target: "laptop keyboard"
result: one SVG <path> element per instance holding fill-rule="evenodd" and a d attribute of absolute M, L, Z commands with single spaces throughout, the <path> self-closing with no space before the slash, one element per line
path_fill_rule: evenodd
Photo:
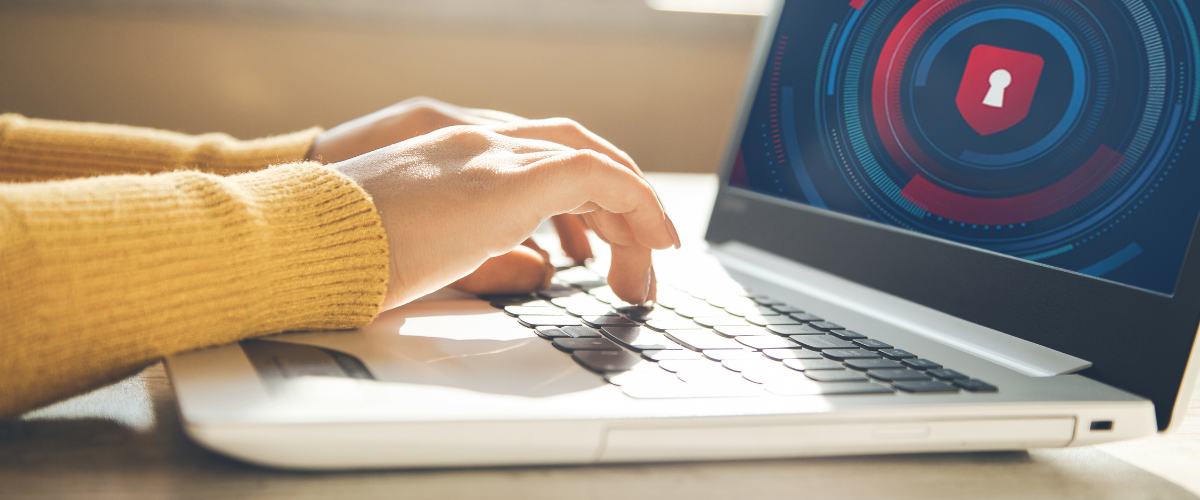
<path fill-rule="evenodd" d="M 776 395 L 842 395 L 920 393 L 997 392 L 995 386 L 888 343 L 845 328 L 835 322 L 769 296 L 742 291 L 682 289 L 659 283 L 657 307 L 633 306 L 622 302 L 598 275 L 581 266 L 560 271 L 549 289 L 526 295 L 481 296 L 587 368 L 634 398 L 718 397 Z"/>

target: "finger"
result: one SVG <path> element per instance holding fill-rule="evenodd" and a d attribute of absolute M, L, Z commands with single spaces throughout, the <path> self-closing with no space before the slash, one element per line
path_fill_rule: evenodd
<path fill-rule="evenodd" d="M 674 238 L 666 221 L 666 216 L 653 190 L 644 179 L 602 154 L 588 150 L 564 152 L 530 164 L 524 168 L 522 173 L 508 178 L 514 185 L 511 192 L 525 194 L 524 199 L 538 202 L 541 213 L 554 214 L 570 212 L 590 203 L 605 211 L 620 215 L 631 230 L 632 239 L 644 247 L 662 249 L 674 246 Z M 598 220 L 611 216 L 597 214 L 592 220 Z"/>
<path fill-rule="evenodd" d="M 550 258 L 549 253 L 543 249 L 531 238 L 528 238 L 520 244 L 535 251 L 541 255 L 544 261 L 549 262 Z"/>
<path fill-rule="evenodd" d="M 522 175 L 514 176 L 513 181 L 519 183 L 511 189 L 525 194 L 524 199 L 540 201 L 543 213 L 559 213 L 594 206 L 590 221 L 603 230 L 605 236 L 613 245 L 609 276 L 612 289 L 621 299 L 638 305 L 653 298 L 652 288 L 651 249 L 673 246 L 674 238 L 656 196 L 644 179 L 606 156 L 592 151 L 584 150 L 560 153 L 528 165 Z"/>
<path fill-rule="evenodd" d="M 549 141 L 579 150 L 595 150 L 625 166 L 644 178 L 643 174 L 630 156 L 608 141 L 574 121 L 562 117 L 542 120 L 531 120 L 505 126 L 492 127 L 497 133 L 511 137 Z M 675 248 L 680 248 L 681 244 L 671 218 L 668 214 L 666 219 L 673 238 Z"/>
<path fill-rule="evenodd" d="M 611 143 L 572 120 L 561 118 L 538 120 L 528 120 L 517 123 L 495 126 L 491 128 L 498 133 L 516 138 L 533 139 L 548 141 L 564 145 L 573 149 L 585 149 L 597 151 L 609 157 L 642 176 L 642 172 L 629 155 Z"/>
<path fill-rule="evenodd" d="M 594 257 L 586 233 L 586 226 L 581 216 L 567 213 L 554 216 L 551 220 L 558 234 L 561 246 L 564 252 L 573 260 L 576 265 L 580 265 Z"/>
<path fill-rule="evenodd" d="M 608 284 L 615 294 L 623 300 L 632 304 L 639 305 L 655 299 L 655 295 L 651 253 L 650 249 L 639 245 L 625 246 L 615 244 L 612 248 L 612 259 L 608 274 Z"/>
<path fill-rule="evenodd" d="M 528 293 L 548 287 L 554 272 L 554 267 L 550 264 L 544 251 L 523 245 L 503 254 L 489 259 L 469 275 L 452 284 L 452 288 L 469 294 L 513 294 Z"/>

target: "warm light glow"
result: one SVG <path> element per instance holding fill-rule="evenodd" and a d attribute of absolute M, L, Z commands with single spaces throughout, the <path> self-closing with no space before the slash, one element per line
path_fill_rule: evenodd
<path fill-rule="evenodd" d="M 769 13 L 774 0 L 646 0 L 647 5 L 655 10 L 704 13 L 747 15 L 754 15 L 761 16 Z"/>

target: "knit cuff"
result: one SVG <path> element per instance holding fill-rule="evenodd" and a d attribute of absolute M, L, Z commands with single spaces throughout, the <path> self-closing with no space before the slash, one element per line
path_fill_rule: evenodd
<path fill-rule="evenodd" d="M 386 291 L 388 272 L 388 246 L 381 220 L 369 196 L 359 185 L 339 172 L 315 162 L 274 166 L 262 171 L 227 178 L 241 187 L 246 197 L 245 203 L 257 216 L 256 226 L 266 232 L 264 239 L 270 255 L 263 261 L 271 271 L 262 282 L 268 284 L 263 293 L 264 306 L 255 319 L 262 324 L 248 326 L 257 332 L 316 329 L 347 329 L 364 326 L 378 313 Z"/>
<path fill-rule="evenodd" d="M 0 182 L 25 182 L 132 173 L 155 173 L 176 170 L 194 170 L 221 175 L 229 175 L 260 170 L 270 165 L 303 161 L 321 129 L 313 128 L 289 134 L 243 141 L 224 134 L 191 135 L 147 128 L 111 124 L 83 123 L 26 118 L 15 114 L 0 115 L 0 169 Z"/>

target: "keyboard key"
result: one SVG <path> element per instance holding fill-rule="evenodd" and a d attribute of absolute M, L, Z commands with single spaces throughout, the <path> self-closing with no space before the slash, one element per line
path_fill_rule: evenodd
<path fill-rule="evenodd" d="M 501 309 L 510 305 L 522 305 L 539 302 L 545 302 L 531 294 L 515 294 L 513 295 L 479 295 L 480 300 L 488 301 L 494 307 Z"/>
<path fill-rule="evenodd" d="M 787 349 L 765 349 L 761 351 L 764 356 L 775 360 L 784 361 L 790 359 L 824 359 L 818 352 L 800 349 L 791 348 Z"/>
<path fill-rule="evenodd" d="M 786 338 L 770 335 L 772 336 L 743 336 L 735 338 L 737 342 L 754 349 L 778 349 L 799 348 L 798 344 Z"/>
<path fill-rule="evenodd" d="M 850 359 L 858 359 L 877 358 L 880 356 L 876 352 L 863 349 L 829 349 L 821 351 L 822 355 L 830 359 L 840 361 L 844 361 Z"/>
<path fill-rule="evenodd" d="M 602 337 L 600 331 L 584 326 L 566 326 L 559 329 L 574 338 L 597 338 Z"/>
<path fill-rule="evenodd" d="M 724 349 L 715 349 L 703 351 L 705 357 L 714 361 L 720 362 L 728 360 L 738 360 L 747 359 L 760 360 L 771 363 L 775 362 L 763 357 L 760 352 L 747 349 L 740 350 Z"/>
<path fill-rule="evenodd" d="M 771 369 L 779 366 L 780 363 L 764 358 L 760 354 L 757 358 L 737 359 L 730 359 L 722 360 L 721 363 L 726 369 L 738 372 L 742 372 L 751 369 Z"/>
<path fill-rule="evenodd" d="M 684 347 L 696 351 L 701 351 L 709 349 L 744 349 L 743 345 L 732 339 L 723 337 L 706 330 L 669 330 L 665 335 L 669 338 L 675 341 Z"/>
<path fill-rule="evenodd" d="M 730 315 L 726 315 L 722 316 L 705 316 L 692 318 L 694 322 L 706 328 L 712 328 L 716 326 L 750 326 L 742 318 Z"/>
<path fill-rule="evenodd" d="M 702 330 L 704 328 L 692 321 L 684 319 L 679 319 L 677 320 L 651 320 L 646 322 L 646 326 L 656 331 L 665 332 L 669 330 L 684 330 L 691 329 Z"/>
<path fill-rule="evenodd" d="M 820 395 L 850 395 L 873 394 L 891 394 L 895 391 L 890 387 L 880 384 L 867 382 L 843 383 L 824 383 L 812 381 L 805 383 L 790 383 L 781 381 L 765 384 L 764 389 L 774 394 L 783 396 Z"/>
<path fill-rule="evenodd" d="M 663 334 L 641 326 L 626 327 L 614 326 L 608 326 L 601 329 L 604 336 L 627 348 L 638 351 L 655 350 L 679 350 L 683 347 L 667 338 Z"/>
<path fill-rule="evenodd" d="M 778 363 L 767 361 L 768 364 L 744 364 L 739 371 L 741 377 L 748 381 L 759 384 L 765 384 L 777 381 L 786 380 L 805 380 L 801 373 L 789 369 Z"/>
<path fill-rule="evenodd" d="M 792 313 L 788 315 L 795 320 L 801 322 L 818 322 L 823 321 L 823 318 L 812 314 L 804 312 L 798 313 Z"/>
<path fill-rule="evenodd" d="M 745 321 L 752 324 L 760 326 L 777 325 L 798 325 L 802 323 L 788 316 L 781 315 L 777 316 L 748 315 L 744 317 Z"/>
<path fill-rule="evenodd" d="M 585 292 L 588 292 L 593 289 L 602 287 L 607 285 L 606 281 L 598 280 L 594 280 L 590 281 L 584 281 L 569 283 L 569 286 L 571 286 Z"/>
<path fill-rule="evenodd" d="M 530 328 L 535 328 L 539 326 L 554 326 L 558 327 L 565 326 L 576 326 L 581 325 L 580 319 L 575 317 L 569 316 L 530 315 L 525 315 L 517 317 L 521 324 Z"/>
<path fill-rule="evenodd" d="M 620 346 L 610 340 L 603 338 L 556 338 L 551 342 L 555 347 L 566 352 L 572 352 L 578 350 L 598 350 L 617 351 L 622 350 Z"/>
<path fill-rule="evenodd" d="M 718 334 L 727 337 L 750 336 L 760 336 L 770 334 L 767 330 L 761 327 L 745 325 L 738 326 L 728 325 L 717 325 L 712 328 Z"/>
<path fill-rule="evenodd" d="M 660 285 L 657 290 L 656 305 L 671 309 L 688 304 L 693 304 L 700 303 L 701 301 L 681 292 Z"/>
<path fill-rule="evenodd" d="M 905 366 L 895 361 L 884 359 L 876 358 L 874 359 L 853 359 L 845 361 L 845 365 L 850 368 L 862 371 L 871 370 L 904 369 Z"/>
<path fill-rule="evenodd" d="M 898 369 L 894 370 L 873 370 L 866 372 L 870 377 L 879 380 L 891 382 L 900 381 L 912 381 L 929 380 L 929 377 L 919 371 L 906 369 Z"/>
<path fill-rule="evenodd" d="M 950 369 L 940 368 L 942 369 L 931 369 L 926 371 L 927 374 L 933 377 L 944 380 L 969 379 L 970 377 L 957 371 Z"/>
<path fill-rule="evenodd" d="M 844 340 L 851 340 L 866 339 L 867 336 L 857 332 L 850 330 L 832 330 L 828 332 L 828 333 Z"/>
<path fill-rule="evenodd" d="M 568 268 L 559 270 L 555 275 L 555 279 L 565 284 L 574 285 L 582 282 L 595 281 L 603 282 L 604 278 L 600 276 L 590 269 L 582 266 L 575 266 Z"/>
<path fill-rule="evenodd" d="M 807 325 L 793 325 L 769 325 L 765 328 L 775 334 L 787 336 L 790 335 L 825 335 L 827 332 L 813 328 Z"/>
<path fill-rule="evenodd" d="M 582 292 L 569 286 L 561 285 L 551 285 L 550 287 L 536 292 L 536 295 L 544 299 L 550 299 L 582 294 Z"/>
<path fill-rule="evenodd" d="M 842 364 L 836 361 L 822 358 L 818 359 L 787 359 L 783 360 L 783 365 L 795 371 L 822 370 L 840 370 L 844 369 Z"/>
<path fill-rule="evenodd" d="M 681 295 L 677 297 L 665 298 L 658 298 L 656 305 L 669 309 L 676 310 L 689 307 L 696 308 L 711 307 L 708 303 L 690 296 L 691 295 Z"/>
<path fill-rule="evenodd" d="M 664 319 L 674 320 L 679 319 L 679 316 L 669 309 L 646 306 L 625 306 L 614 308 L 616 312 L 633 320 L 639 322 Z"/>
<path fill-rule="evenodd" d="M 841 370 L 807 370 L 803 372 L 810 379 L 820 382 L 865 382 L 869 380 L 866 376 L 859 372 L 843 369 Z"/>
<path fill-rule="evenodd" d="M 627 371 L 641 363 L 649 363 L 636 354 L 628 351 L 604 351 L 587 350 L 573 352 L 572 357 L 584 367 L 597 372 Z"/>
<path fill-rule="evenodd" d="M 856 344 L 861 347 L 872 350 L 883 349 L 891 349 L 895 348 L 891 345 L 881 341 L 873 339 L 859 339 L 852 341 Z"/>
<path fill-rule="evenodd" d="M 903 391 L 915 393 L 928 393 L 951 392 L 958 392 L 958 388 L 941 382 L 930 380 L 924 381 L 900 381 L 893 384 L 894 387 Z"/>
<path fill-rule="evenodd" d="M 753 301 L 761 305 L 770 306 L 782 306 L 787 304 L 782 301 L 763 295 L 759 295 L 752 299 Z"/>
<path fill-rule="evenodd" d="M 723 316 L 728 315 L 724 310 L 707 304 L 704 304 L 700 306 L 687 306 L 676 308 L 675 313 L 682 317 L 691 319 L 692 318 L 708 316 Z"/>
<path fill-rule="evenodd" d="M 998 388 L 997 387 L 977 379 L 958 379 L 953 381 L 953 384 L 961 388 L 971 392 L 997 392 Z"/>
<path fill-rule="evenodd" d="M 674 360 L 663 360 L 658 363 L 660 368 L 669 372 L 676 373 L 681 370 L 694 369 L 699 366 L 700 369 L 711 368 L 716 368 L 724 370 L 720 365 L 702 357 L 696 359 Z"/>
<path fill-rule="evenodd" d="M 584 316 L 580 318 L 583 323 L 594 328 L 601 328 L 607 326 L 636 326 L 637 322 L 613 313 L 612 314 L 596 316 Z"/>
<path fill-rule="evenodd" d="M 853 349 L 858 347 L 854 344 L 829 335 L 796 335 L 788 338 L 808 349 L 814 350 L 837 349 Z"/>
<path fill-rule="evenodd" d="M 809 323 L 812 327 L 824 330 L 834 330 L 845 329 L 842 326 L 832 322 L 826 321 L 814 321 Z"/>
<path fill-rule="evenodd" d="M 678 378 L 672 373 L 659 369 L 656 367 L 652 370 L 640 370 L 634 369 L 629 371 L 617 372 L 607 372 L 602 374 L 606 381 L 614 385 L 620 386 L 629 383 L 674 383 L 679 382 Z M 592 352 L 605 352 L 603 351 L 589 351 Z M 652 365 L 655 363 L 646 362 Z M 635 365 L 636 368 L 642 365 Z"/>
<path fill-rule="evenodd" d="M 755 304 L 745 305 L 730 308 L 726 308 L 727 313 L 737 316 L 757 315 L 760 316 L 778 316 L 780 313 L 768 307 Z"/>
<path fill-rule="evenodd" d="M 750 384 L 739 373 L 726 369 L 722 365 L 714 363 L 708 363 L 702 367 L 700 366 L 691 366 L 676 372 L 677 377 L 685 382 L 696 384 L 737 385 Z"/>
<path fill-rule="evenodd" d="M 646 350 L 641 352 L 642 358 L 652 361 L 661 361 L 683 359 L 701 360 L 705 359 L 701 353 L 689 350 L 676 349 L 670 350 Z"/>
<path fill-rule="evenodd" d="M 610 305 L 598 302 L 589 304 L 587 303 L 578 303 L 569 305 L 565 310 L 569 315 L 581 317 L 584 316 L 598 316 L 615 314 Z"/>
<path fill-rule="evenodd" d="M 535 332 L 541 337 L 552 341 L 555 338 L 572 338 L 572 336 L 564 332 L 560 329 L 556 327 L 542 326 L 535 328 Z"/>
<path fill-rule="evenodd" d="M 535 306 L 517 305 L 504 307 L 505 313 L 511 316 L 516 317 L 523 315 L 558 315 L 563 314 L 561 310 L 546 302 L 546 306 Z"/>
<path fill-rule="evenodd" d="M 926 359 L 906 359 L 901 362 L 911 368 L 921 370 L 942 368 L 942 365 L 933 361 Z"/>
<path fill-rule="evenodd" d="M 590 295 L 597 300 L 602 302 L 611 304 L 614 303 L 622 303 L 621 299 L 612 291 L 610 287 L 600 287 L 588 291 L 588 295 Z"/>
<path fill-rule="evenodd" d="M 798 307 L 786 304 L 778 304 L 770 306 L 770 308 L 782 314 L 792 314 L 790 313 L 801 314 L 806 312 Z"/>
<path fill-rule="evenodd" d="M 712 305 L 727 310 L 731 308 L 748 307 L 755 307 L 760 305 L 752 299 L 738 295 L 716 295 L 718 296 L 707 297 L 707 302 Z"/>
<path fill-rule="evenodd" d="M 554 298 L 549 301 L 553 306 L 564 309 L 574 306 L 584 305 L 585 306 L 589 306 L 598 305 L 607 307 L 607 304 L 599 301 L 588 295 L 584 295 L 579 295 Z"/>
<path fill-rule="evenodd" d="M 885 357 L 896 360 L 905 359 L 917 358 L 916 355 L 901 349 L 882 349 L 876 352 L 878 352 Z"/>

